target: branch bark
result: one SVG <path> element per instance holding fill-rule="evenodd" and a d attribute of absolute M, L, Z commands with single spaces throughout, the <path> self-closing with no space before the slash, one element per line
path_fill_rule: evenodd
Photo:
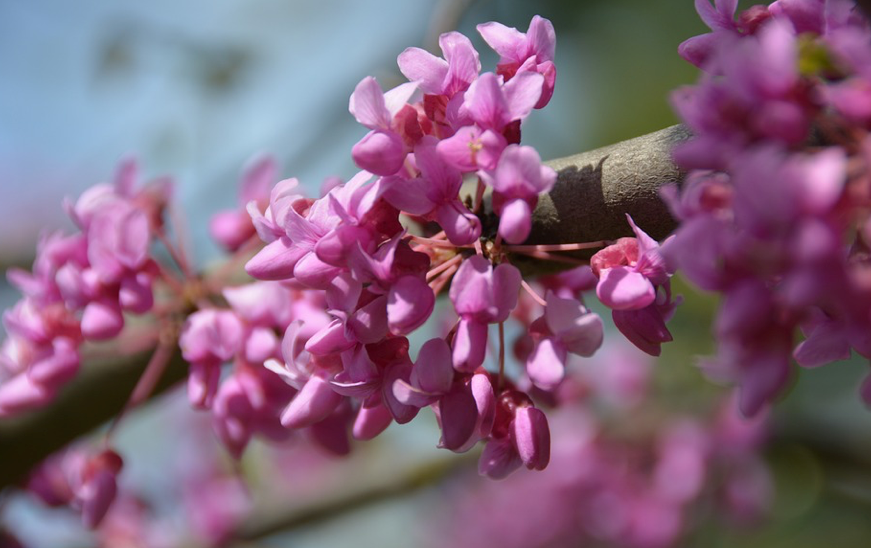
<path fill-rule="evenodd" d="M 533 214 L 533 231 L 529 243 L 567 243 L 614 239 L 631 234 L 624 214 L 629 213 L 636 223 L 655 238 L 664 238 L 675 224 L 657 193 L 663 184 L 679 183 L 683 175 L 671 160 L 671 148 L 690 137 L 684 126 L 674 126 L 653 133 L 596 150 L 548 162 L 560 175 L 550 195 L 543 197 Z M 75 380 L 65 387 L 57 399 L 48 407 L 11 419 L 0 420 L 0 453 L 3 465 L 0 469 L 0 489 L 18 481 L 35 465 L 52 453 L 109 420 L 120 412 L 149 361 L 150 351 L 103 363 L 87 364 Z M 177 350 L 154 392 L 155 395 L 182 380 L 188 368 Z M 541 271 L 541 261 L 537 261 L 536 270 Z"/>
<path fill-rule="evenodd" d="M 687 140 L 690 136 L 689 130 L 680 124 L 659 131 L 613 145 L 548 162 L 558 173 L 558 180 L 550 193 L 542 197 L 533 214 L 533 230 L 528 243 L 544 244 L 588 242 L 633 235 L 624 215 L 630 214 L 638 225 L 656 239 L 663 239 L 677 226 L 659 195 L 659 190 L 663 185 L 680 183 L 685 174 L 672 162 L 671 153 L 674 146 Z"/>

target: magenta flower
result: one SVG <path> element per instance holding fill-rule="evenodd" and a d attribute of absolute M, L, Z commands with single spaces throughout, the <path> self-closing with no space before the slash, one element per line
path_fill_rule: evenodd
<path fill-rule="evenodd" d="M 556 39 L 552 22 L 537 15 L 532 18 L 527 33 L 521 33 L 517 29 L 508 27 L 497 22 L 486 23 L 477 26 L 478 31 L 491 48 L 501 56 L 497 68 L 497 73 L 508 82 L 519 73 L 530 71 L 540 74 L 543 78 L 542 92 L 534 108 L 543 108 L 550 100 L 553 94 L 556 76 L 556 69 L 553 62 L 555 53 Z"/>
<path fill-rule="evenodd" d="M 398 64 L 401 72 L 412 82 L 416 82 L 427 95 L 443 95 L 449 98 L 468 89 L 469 85 L 477 79 L 481 68 L 478 54 L 468 38 L 457 32 L 449 32 L 439 36 L 439 44 L 445 59 L 441 59 L 419 48 L 408 48 L 399 55 Z"/>
<path fill-rule="evenodd" d="M 459 371 L 472 372 L 483 363 L 486 351 L 487 331 L 487 324 L 504 322 L 510 313 L 516 306 L 521 283 L 521 276 L 517 268 L 509 264 L 503 263 L 494 268 L 488 260 L 477 255 L 464 260 L 454 277 L 449 292 L 450 298 L 460 319 L 453 343 L 453 366 Z"/>
<path fill-rule="evenodd" d="M 352 148 L 352 155 L 356 164 L 363 169 L 378 175 L 392 175 L 401 169 L 407 155 L 414 143 L 406 143 L 401 133 L 403 118 L 397 116 L 415 91 L 417 86 L 413 83 L 405 83 L 384 94 L 374 77 L 366 77 L 357 86 L 350 99 L 349 110 L 359 123 L 372 130 Z"/>
<path fill-rule="evenodd" d="M 468 245 L 480 237 L 481 227 L 480 220 L 461 202 L 458 195 L 462 182 L 462 174 L 442 160 L 436 150 L 437 141 L 431 137 L 423 139 L 415 148 L 414 158 L 421 175 L 412 179 L 404 179 L 397 177 L 382 179 L 384 198 L 395 207 L 407 213 L 423 216 L 437 221 L 445 231 L 451 242 L 457 245 Z"/>
<path fill-rule="evenodd" d="M 479 460 L 479 473 L 495 479 L 505 478 L 522 465 L 531 470 L 543 470 L 550 461 L 550 432 L 546 417 L 541 411 L 533 406 L 527 395 L 515 390 L 506 390 L 498 397 L 492 433 Z"/>
<path fill-rule="evenodd" d="M 217 391 L 221 364 L 233 360 L 242 348 L 243 326 L 235 314 L 228 310 L 203 309 L 192 314 L 186 322 L 179 340 L 183 356 L 191 365 L 188 381 L 188 394 L 192 405 L 201 408 L 209 408 Z"/>
<path fill-rule="evenodd" d="M 519 244 L 526 240 L 531 230 L 531 214 L 537 203 L 539 194 L 550 191 L 557 177 L 556 173 L 552 168 L 542 165 L 540 157 L 534 148 L 510 144 L 503 152 L 495 170 L 491 172 L 484 171 L 480 173 L 481 179 L 494 190 L 493 203 L 494 211 L 500 216 L 499 233 L 508 243 Z"/>
<path fill-rule="evenodd" d="M 490 129 L 483 130 L 476 126 L 466 126 L 459 129 L 454 135 L 439 142 L 436 148 L 442 160 L 460 171 L 469 172 L 480 169 L 485 170 L 494 170 L 508 142 L 503 135 Z"/>
<path fill-rule="evenodd" d="M 123 465 L 121 457 L 112 450 L 108 449 L 84 462 L 74 489 L 75 494 L 74 503 L 80 508 L 84 525 L 90 529 L 95 529 L 103 519 L 115 499 L 117 492 L 116 478 Z"/>
<path fill-rule="evenodd" d="M 667 284 L 669 274 L 659 250 L 659 244 L 635 225 L 631 218 L 627 214 L 627 218 L 636 236 L 635 238 L 622 238 L 615 244 L 596 253 L 591 260 L 592 271 L 600 277 L 595 291 L 601 302 L 613 310 L 639 310 L 653 303 L 656 297 L 656 286 Z"/>
<path fill-rule="evenodd" d="M 740 28 L 734 19 L 738 4 L 738 0 L 713 0 L 716 5 L 712 6 L 710 0 L 695 0 L 695 7 L 702 20 L 714 32 L 693 37 L 685 41 L 678 46 L 678 52 L 681 57 L 698 67 L 703 68 L 724 32 L 738 34 Z"/>
<path fill-rule="evenodd" d="M 462 111 L 480 127 L 485 130 L 489 129 L 502 134 L 511 123 L 521 121 L 527 117 L 541 96 L 543 77 L 535 73 L 525 72 L 502 84 L 494 73 L 485 73 L 472 83 L 465 95 Z"/>
<path fill-rule="evenodd" d="M 575 299 L 559 297 L 549 290 L 546 295 L 547 304 L 544 314 L 529 327 L 536 342 L 533 350 L 526 361 L 526 371 L 534 385 L 544 390 L 553 390 L 564 378 L 566 357 L 568 352 L 585 357 L 590 357 L 600 348 L 604 337 L 604 329 L 600 316 L 589 311 L 582 303 Z"/>

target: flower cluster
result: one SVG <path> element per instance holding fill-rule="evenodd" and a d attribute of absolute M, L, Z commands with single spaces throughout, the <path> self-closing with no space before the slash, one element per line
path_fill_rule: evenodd
<path fill-rule="evenodd" d="M 8 336 L 0 349 L 0 417 L 41 406 L 52 400 L 59 389 L 75 375 L 80 365 L 79 348 L 84 341 L 104 341 L 116 337 L 124 327 L 124 313 L 143 314 L 154 306 L 153 282 L 161 275 L 157 264 L 150 254 L 151 241 L 162 229 L 162 212 L 169 198 L 170 187 L 167 181 L 157 181 L 140 189 L 136 188 L 136 165 L 127 161 L 119 169 L 113 184 L 103 184 L 92 187 L 73 204 L 68 202 L 66 210 L 80 231 L 71 235 L 56 233 L 44 235 L 39 245 L 32 272 L 10 268 L 8 279 L 25 295 L 14 307 L 4 313 L 3 320 Z"/>
<path fill-rule="evenodd" d="M 349 110 L 369 132 L 353 148 L 352 157 L 363 170 L 345 183 L 330 181 L 322 198 L 311 200 L 298 193 L 295 178 L 278 182 L 264 202 L 247 204 L 256 232 L 267 244 L 245 266 L 250 275 L 294 290 L 309 309 L 290 313 L 290 325 L 270 324 L 269 350 L 255 353 L 267 374 L 283 377 L 293 396 L 279 413 L 272 404 L 262 408 L 287 429 L 311 428 L 322 443 L 340 452 L 348 451 L 347 430 L 357 439 L 373 438 L 394 422 L 409 423 L 422 407 L 432 406 L 442 427 L 442 447 L 465 452 L 481 439 L 489 440 L 482 470 L 502 476 L 522 464 L 539 470 L 547 465 L 550 439 L 546 419 L 527 394 L 512 386 L 502 371 L 485 370 L 490 325 L 505 323 L 517 307 L 522 282 L 520 272 L 508 261 L 502 242 L 521 244 L 531 232 L 531 214 L 540 193 L 549 190 L 557 177 L 532 148 L 519 145 L 521 123 L 534 109 L 545 106 L 553 93 L 555 36 L 550 21 L 535 16 L 526 34 L 493 22 L 479 27 L 481 35 L 501 56 L 497 73 L 482 73 L 477 52 L 468 38 L 454 31 L 440 36 L 443 59 L 415 47 L 399 55 L 399 68 L 410 81 L 384 93 L 375 78 L 364 78 L 351 95 Z M 181 341 L 186 358 L 193 363 L 190 390 L 194 403 L 207 406 L 214 393 L 216 409 L 227 380 L 218 389 L 219 365 L 249 351 L 248 321 L 230 297 L 231 311 L 201 310 L 190 318 Z M 551 306 L 552 328 L 544 327 L 543 338 L 590 356 L 601 341 L 601 322 L 571 296 Z M 407 337 L 432 316 L 437 295 L 448 285 L 458 319 L 445 336 L 429 339 L 415 354 Z M 485 192 L 492 192 L 492 207 L 499 219 L 495 242 L 482 247 L 483 225 L 479 217 Z M 460 189 L 468 176 L 478 185 L 466 201 Z M 539 342 L 539 364 L 553 343 Z M 246 228 L 226 241 L 243 242 Z M 272 339 L 283 330 L 281 345 Z"/>
<path fill-rule="evenodd" d="M 602 545 L 632 548 L 653 548 L 680 545 L 700 524 L 704 513 L 730 525 L 751 525 L 763 516 L 772 498 L 772 477 L 756 450 L 766 440 L 768 424 L 764 413 L 751 422 L 741 417 L 734 398 L 727 398 L 692 416 L 659 408 L 662 402 L 650 397 L 652 359 L 631 348 L 606 345 L 602 352 L 569 375 L 557 393 L 560 409 L 551 415 L 554 437 L 551 464 L 545 472 L 535 475 L 515 475 L 502 482 L 484 482 L 463 476 L 447 487 L 430 526 L 448 534 L 432 535 L 430 546 L 472 546 L 493 545 L 523 548 L 571 545 Z M 618 428 L 610 428 L 603 415 L 615 420 Z M 638 421 L 641 416 L 657 418 Z"/>
<path fill-rule="evenodd" d="M 746 10 L 735 19 L 736 1 L 717 0 L 714 6 L 702 0 L 696 2 L 698 12 L 713 32 L 686 41 L 679 50 L 682 56 L 705 71 L 697 85 L 677 90 L 673 96 L 674 107 L 692 131 L 694 137 L 675 151 L 677 162 L 692 170 L 679 193 L 671 189 L 667 197 L 682 226 L 662 250 L 667 260 L 701 288 L 723 294 L 714 330 L 720 347 L 717 356 L 703 365 L 711 376 L 739 384 L 743 412 L 752 415 L 778 395 L 789 380 L 791 355 L 801 366 L 812 367 L 847 358 L 852 350 L 871 358 L 871 291 L 868 282 L 869 217 L 868 212 L 871 74 L 868 24 L 851 1 L 784 0 Z M 866 382 L 864 397 L 871 404 L 871 384 Z M 793 335 L 800 329 L 806 338 L 797 345 Z"/>
<path fill-rule="evenodd" d="M 162 222 L 170 191 L 164 181 L 136 190 L 134 165 L 123 163 L 114 185 L 97 185 L 66 209 L 82 232 L 44 238 L 32 274 L 13 270 L 9 277 L 26 297 L 3 318 L 9 334 L 0 354 L 0 417 L 45 404 L 78 369 L 81 342 L 117 339 L 125 324 L 125 313 L 153 312 L 157 329 L 145 338 L 158 345 L 125 409 L 142 402 L 170 362 L 176 341 L 188 368 L 187 395 L 193 408 L 210 410 L 215 434 L 233 457 L 239 459 L 255 435 L 280 443 L 300 431 L 333 454 L 349 454 L 353 440 L 373 439 L 393 423 L 410 423 L 425 406 L 433 409 L 441 430 L 440 447 L 463 453 L 483 441 L 479 473 L 502 479 L 518 469 L 543 470 L 551 460 L 551 431 L 543 408 L 559 405 L 570 356 L 591 357 L 603 344 L 604 324 L 587 306 L 582 293 L 594 291 L 627 339 L 652 356 L 672 337 L 666 326 L 678 302 L 671 293 L 666 252 L 628 217 L 634 236 L 609 242 L 524 246 L 532 231 L 532 210 L 558 177 L 533 148 L 520 144 L 522 121 L 552 98 L 555 81 L 555 34 L 550 22 L 536 15 L 525 33 L 493 22 L 477 27 L 482 38 L 501 56 L 495 72 L 481 72 L 478 54 L 469 39 L 455 31 L 440 36 L 443 58 L 413 47 L 399 55 L 399 70 L 411 81 L 385 92 L 374 78 L 364 78 L 350 96 L 349 111 L 369 131 L 350 151 L 361 171 L 346 181 L 328 178 L 318 199 L 305 197 L 294 178 L 276 181 L 278 169 L 272 158 L 258 158 L 244 170 L 237 208 L 215 215 L 209 232 L 232 256 L 225 267 L 201 274 L 193 272 L 181 248 L 171 243 Z M 86 525 L 96 527 L 114 499 L 121 458 L 108 449 L 94 457 L 58 457 L 32 478 L 30 489 L 39 493 L 46 484 L 64 491 L 44 498 L 81 509 Z M 579 267 L 530 282 L 512 262 L 519 256 L 572 262 Z M 121 538 L 139 522 L 136 500 L 121 496 L 125 509 L 108 529 Z M 243 263 L 254 282 L 231 286 L 227 277 Z M 152 240 L 160 240 L 175 266 L 152 255 Z M 558 253 L 603 247 L 588 261 Z M 446 293 L 451 306 L 435 315 L 438 294 Z M 206 510 L 202 520 L 223 520 L 220 509 Z M 206 524 L 220 541 L 228 530 Z M 425 342 L 413 344 L 427 322 Z M 521 367 L 505 367 L 508 353 Z"/>
<path fill-rule="evenodd" d="M 115 451 L 108 449 L 95 453 L 79 448 L 70 448 L 52 456 L 37 467 L 28 478 L 26 488 L 49 506 L 71 506 L 80 512 L 84 525 L 89 528 L 96 528 L 103 519 L 115 499 L 117 492 L 116 478 L 123 465 L 122 459 Z"/>

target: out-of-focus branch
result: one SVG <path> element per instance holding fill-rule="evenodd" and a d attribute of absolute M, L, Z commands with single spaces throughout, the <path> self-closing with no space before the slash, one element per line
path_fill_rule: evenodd
<path fill-rule="evenodd" d="M 401 470 L 387 479 L 379 476 L 370 481 L 363 480 L 359 485 L 329 495 L 316 502 L 307 502 L 305 506 L 292 509 L 273 507 L 259 511 L 255 508 L 251 518 L 245 522 L 236 534 L 236 538 L 243 540 L 254 540 L 306 526 L 317 525 L 341 515 L 382 501 L 391 500 L 410 495 L 421 490 L 441 483 L 448 477 L 463 470 L 473 469 L 478 455 L 477 450 L 460 455 L 454 454 L 423 462 L 406 470 Z"/>
<path fill-rule="evenodd" d="M 77 377 L 63 389 L 57 398 L 47 407 L 17 417 L 0 419 L 0 489 L 13 484 L 22 479 L 30 469 L 52 453 L 111 419 L 121 411 L 146 367 L 152 354 L 150 350 L 121 358 L 85 364 Z M 152 395 L 160 393 L 184 378 L 188 369 L 178 349 L 172 357 Z"/>
<path fill-rule="evenodd" d="M 559 180 L 549 196 L 543 197 L 534 213 L 531 243 L 567 243 L 614 239 L 630 233 L 624 214 L 629 213 L 640 227 L 656 238 L 665 237 L 675 225 L 657 193 L 663 184 L 680 182 L 683 174 L 672 164 L 670 152 L 674 145 L 688 138 L 689 132 L 681 126 L 674 126 L 650 134 L 596 150 L 549 162 L 559 173 Z M 149 361 L 150 351 L 100 363 L 86 364 L 77 378 L 63 389 L 58 398 L 46 408 L 11 419 L 0 419 L 0 488 L 16 482 L 36 464 L 53 452 L 109 420 L 120 412 Z M 183 379 L 188 369 L 177 350 L 154 392 L 158 393 Z"/>

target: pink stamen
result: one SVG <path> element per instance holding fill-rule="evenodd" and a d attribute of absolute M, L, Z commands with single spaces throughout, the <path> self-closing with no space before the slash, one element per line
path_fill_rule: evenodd
<path fill-rule="evenodd" d="M 523 288 L 527 291 L 536 302 L 542 306 L 546 306 L 546 301 L 540 296 L 535 291 L 524 279 L 521 283 Z"/>
<path fill-rule="evenodd" d="M 449 268 L 445 271 L 441 273 L 438 277 L 429 283 L 429 284 L 433 291 L 436 296 L 438 295 L 453 275 L 459 269 L 459 265 L 455 264 Z"/>
<path fill-rule="evenodd" d="M 131 409 L 143 402 L 153 391 L 170 361 L 175 347 L 175 341 L 162 340 L 154 352 L 123 409 L 114 419 L 105 435 L 105 439 L 107 444 L 124 415 Z"/>
<path fill-rule="evenodd" d="M 504 322 L 499 322 L 498 326 L 499 344 L 498 362 L 499 366 L 499 373 L 497 389 L 501 392 L 503 385 L 504 377 L 505 355 L 504 325 Z"/>
<path fill-rule="evenodd" d="M 410 237 L 414 243 L 418 243 L 424 245 L 428 245 L 433 247 L 450 248 L 467 248 L 471 246 L 466 245 L 458 246 L 448 241 L 431 238 L 419 237 L 421 236 L 410 235 Z"/>
<path fill-rule="evenodd" d="M 607 241 L 602 240 L 594 242 L 565 244 L 546 244 L 524 245 L 508 245 L 504 246 L 506 250 L 519 253 L 530 252 L 543 252 L 570 251 L 599 248 L 608 245 Z"/>
<path fill-rule="evenodd" d="M 531 257 L 546 260 L 557 262 L 561 262 L 569 264 L 577 265 L 577 266 L 590 264 L 588 261 L 571 257 L 563 256 L 541 251 L 522 251 L 512 250 L 515 252 Z"/>
<path fill-rule="evenodd" d="M 426 280 L 431 280 L 437 276 L 441 273 L 457 263 L 461 262 L 463 257 L 460 255 L 456 255 L 430 270 L 426 275 Z"/>

